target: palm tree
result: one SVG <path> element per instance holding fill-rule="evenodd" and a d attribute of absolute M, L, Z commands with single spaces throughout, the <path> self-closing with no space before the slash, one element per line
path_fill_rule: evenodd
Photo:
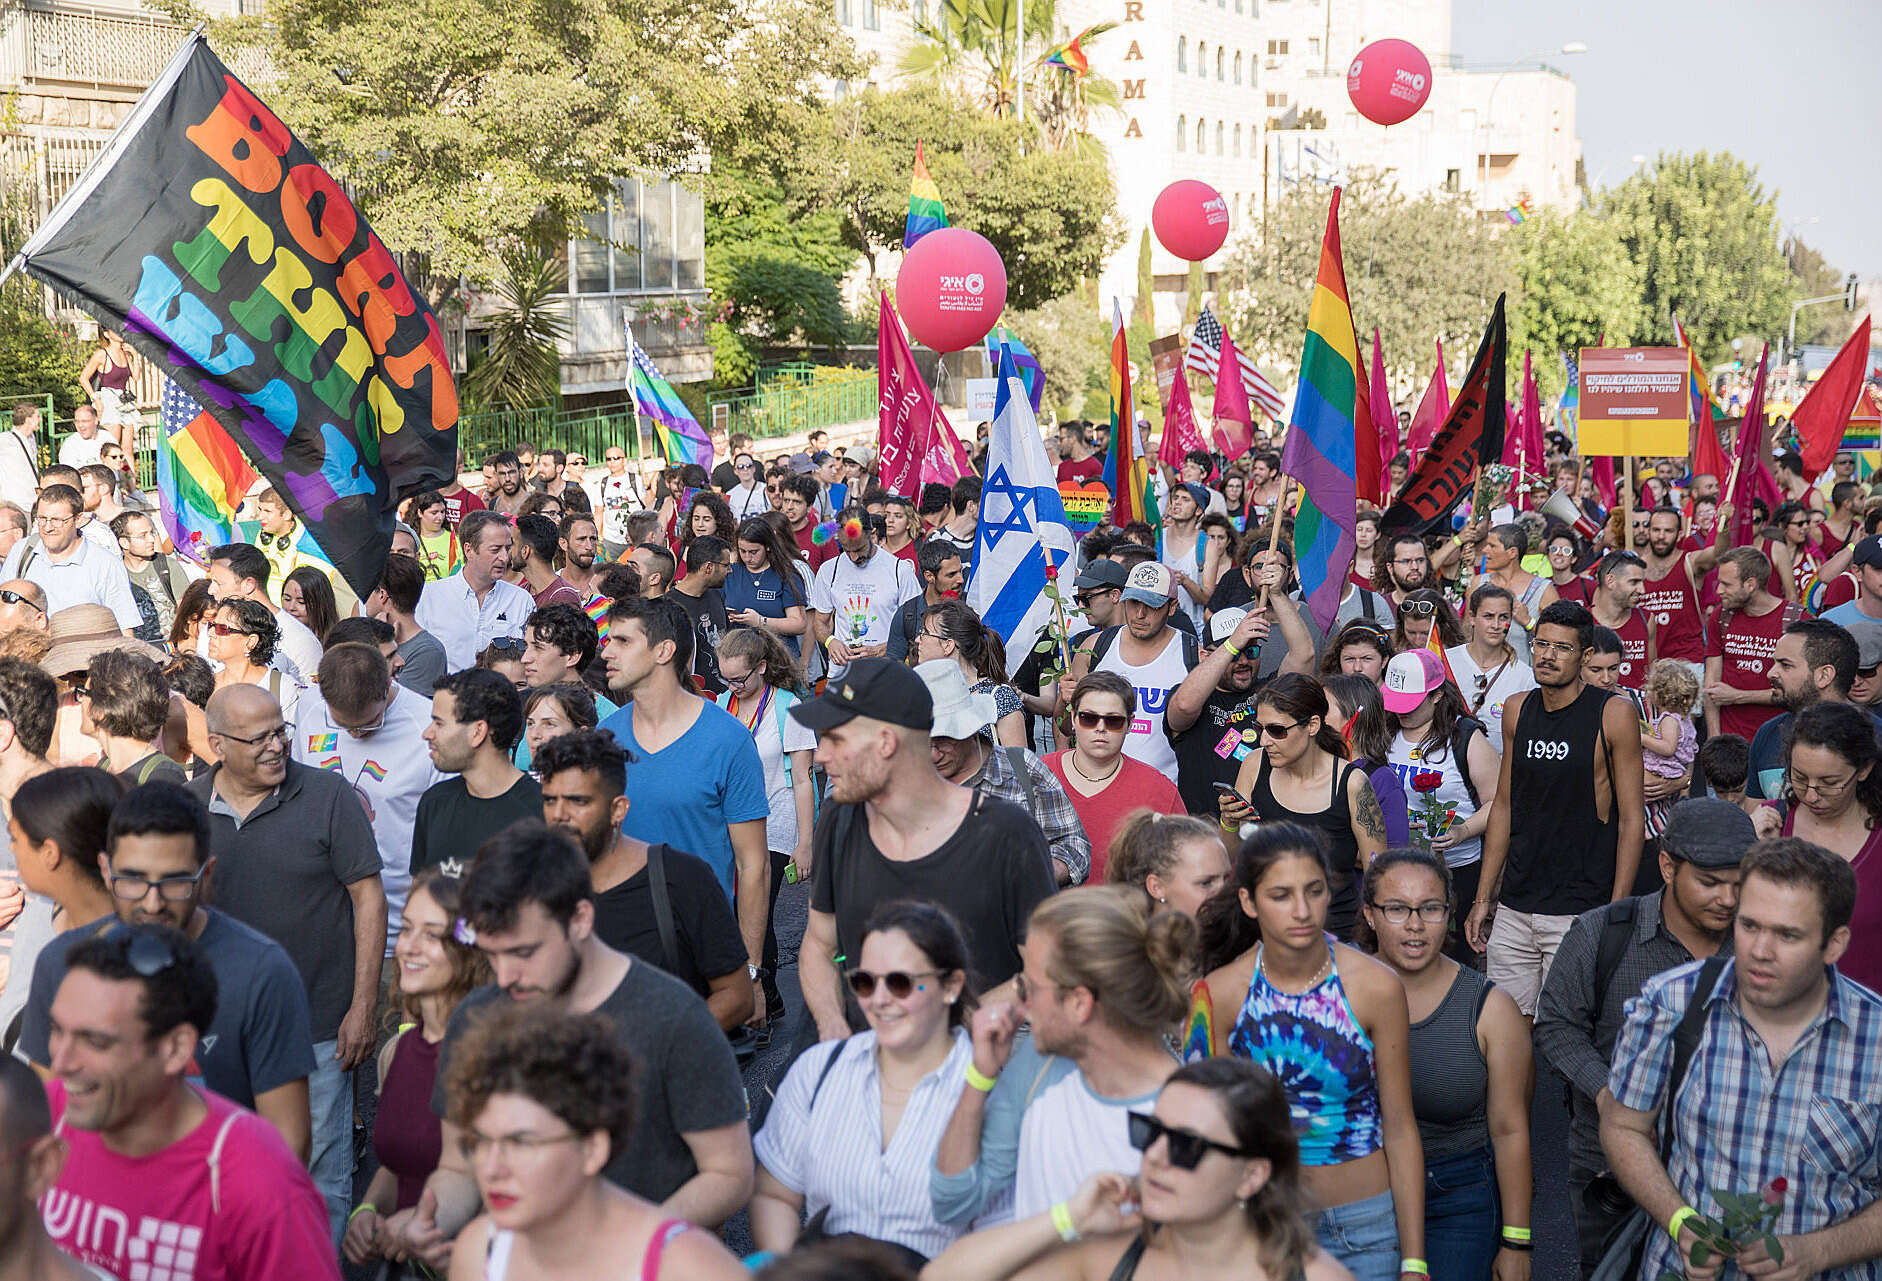
<path fill-rule="evenodd" d="M 572 331 L 567 309 L 567 269 L 564 257 L 549 247 L 525 244 L 507 250 L 502 254 L 503 272 L 492 291 L 498 307 L 487 328 L 489 339 L 487 353 L 469 370 L 464 383 L 474 403 L 486 406 L 534 407 L 558 403 L 560 395 L 560 344 L 568 340 Z"/>

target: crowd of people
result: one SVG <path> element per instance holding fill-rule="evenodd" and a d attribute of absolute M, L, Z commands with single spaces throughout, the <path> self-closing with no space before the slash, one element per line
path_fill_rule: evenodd
<path fill-rule="evenodd" d="M 1299 593 L 1287 482 L 1265 435 L 1239 460 L 1197 452 L 1157 476 L 1157 522 L 1088 532 L 1061 576 L 1070 652 L 995 633 L 964 599 L 975 561 L 980 480 L 886 494 L 869 450 L 807 447 L 765 462 L 734 436 L 723 464 L 640 476 L 614 446 L 593 478 L 583 455 L 521 446 L 483 459 L 483 479 L 411 495 L 376 584 L 347 584 L 272 489 L 254 494 L 250 538 L 180 557 L 101 441 L 98 463 L 39 468 L 0 541 L 0 787 L 18 885 L 3 896 L 4 971 L 0 1274 L 148 1279 L 515 1278 L 1003 1278 L 1528 1281 L 1538 1173 L 1529 1130 L 1540 1065 L 1569 1093 L 1568 1186 L 1584 1276 L 1882 1277 L 1882 513 L 1844 456 L 1818 485 L 1793 453 L 1775 460 L 1785 499 L 1737 546 L 1719 481 L 1675 460 L 1641 460 L 1633 524 L 1595 508 L 1579 530 L 1542 511 L 1536 493 L 1484 491 L 1452 532 L 1408 536 L 1365 507 L 1336 617 L 1323 629 Z M 1101 476 L 1108 433 L 1068 421 L 1046 442 L 1062 481 Z M 1552 434 L 1547 474 L 1578 497 L 1583 467 Z M 809 883 L 801 938 L 780 927 L 783 888 Z M 13 433 L 32 446 L 38 414 L 20 406 Z"/>

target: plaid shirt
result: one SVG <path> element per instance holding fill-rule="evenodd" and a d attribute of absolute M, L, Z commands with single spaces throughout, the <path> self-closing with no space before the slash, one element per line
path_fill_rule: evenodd
<path fill-rule="evenodd" d="M 1733 964 L 1727 963 L 1713 992 L 1700 1042 L 1673 1108 L 1674 1136 L 1667 1173 L 1685 1201 L 1706 1215 L 1721 1213 L 1707 1188 L 1753 1194 L 1781 1175 L 1790 1184 L 1775 1232 L 1785 1236 L 1814 1231 L 1850 1217 L 1882 1196 L 1879 1125 L 1882 1121 L 1882 997 L 1831 970 L 1827 1005 L 1774 1072 L 1764 1042 L 1739 1013 Z M 1673 1032 L 1692 996 L 1701 964 L 1695 961 L 1649 981 L 1639 997 L 1628 1004 L 1626 1025 L 1617 1041 L 1609 1086 L 1619 1103 L 1639 1111 L 1660 1111 L 1671 1066 Z M 1651 1232 L 1641 1276 L 1680 1270 L 1671 1241 L 1662 1230 Z M 1882 1259 L 1820 1275 L 1882 1281 Z M 1734 1263 L 1726 1263 L 1722 1279 L 1743 1276 Z"/>
<path fill-rule="evenodd" d="M 1090 871 L 1091 847 L 1076 810 L 1057 778 L 1038 756 L 1026 749 L 1025 756 L 1034 802 L 1029 804 L 1028 790 L 1011 765 L 1007 749 L 983 736 L 981 742 L 986 754 L 981 770 L 963 783 L 982 795 L 1009 801 L 1031 815 L 1041 828 L 1048 843 L 1051 858 L 1069 868 L 1071 885 L 1083 884 Z"/>

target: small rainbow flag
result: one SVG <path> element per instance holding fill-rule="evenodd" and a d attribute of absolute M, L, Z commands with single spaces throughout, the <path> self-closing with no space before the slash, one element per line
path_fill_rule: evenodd
<path fill-rule="evenodd" d="M 612 602 L 611 598 L 597 592 L 584 601 L 582 607 L 584 611 L 597 627 L 598 641 L 605 641 L 609 633 L 609 624 L 608 617 Z"/>
<path fill-rule="evenodd" d="M 1048 65 L 1071 72 L 1075 80 L 1089 74 L 1089 60 L 1079 44 L 1094 28 L 1087 27 L 1065 43 L 1055 47 L 1044 57 L 1043 62 Z"/>
<path fill-rule="evenodd" d="M 344 767 L 342 758 L 338 756 L 333 756 L 320 762 L 321 768 L 335 772 L 343 772 Z"/>
<path fill-rule="evenodd" d="M 1187 1063 L 1214 1056 L 1213 1006 L 1206 980 L 1198 980 L 1192 987 L 1189 1013 L 1185 1025 L 1180 1058 Z"/>
<path fill-rule="evenodd" d="M 713 451 L 710 439 L 644 350 L 640 348 L 624 318 L 624 327 L 630 367 L 630 386 L 639 416 L 650 419 L 668 462 L 673 466 L 695 463 L 710 469 Z"/>
<path fill-rule="evenodd" d="M 910 189 L 909 209 L 905 225 L 904 250 L 911 249 L 922 236 L 949 226 L 937 186 L 927 171 L 922 142 L 918 140 Z"/>
<path fill-rule="evenodd" d="M 1112 497 L 1111 523 L 1119 529 L 1134 520 L 1157 524 L 1159 515 L 1151 482 L 1149 463 L 1137 431 L 1127 342 L 1120 304 L 1114 298 L 1114 323 L 1110 368 L 1111 416 L 1111 447 L 1106 456 L 1103 480 Z"/>
<path fill-rule="evenodd" d="M 214 417 L 202 409 L 178 383 L 165 378 L 161 403 L 161 422 L 156 452 L 156 476 L 163 528 L 179 552 L 200 563 L 209 549 L 241 539 L 233 518 L 243 499 L 259 477 L 234 440 Z"/>
<path fill-rule="evenodd" d="M 1506 210 L 1506 217 L 1511 225 L 1521 225 L 1526 221 L 1530 211 L 1530 201 L 1526 196 L 1515 205 Z"/>
<path fill-rule="evenodd" d="M 370 759 L 365 762 L 362 773 L 377 781 L 384 781 L 388 772 L 385 767 Z"/>

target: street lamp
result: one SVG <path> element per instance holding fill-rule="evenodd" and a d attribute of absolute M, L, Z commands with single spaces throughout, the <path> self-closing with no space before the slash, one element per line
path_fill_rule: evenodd
<path fill-rule="evenodd" d="M 1588 44 L 1578 40 L 1564 43 L 1557 48 L 1537 51 L 1507 64 L 1497 77 L 1485 105 L 1482 128 L 1483 138 L 1480 159 L 1481 178 L 1479 192 L 1479 205 L 1488 198 L 1488 175 L 1490 118 L 1495 96 L 1505 76 L 1524 64 L 1554 55 L 1569 56 L 1582 54 L 1588 52 Z"/>

